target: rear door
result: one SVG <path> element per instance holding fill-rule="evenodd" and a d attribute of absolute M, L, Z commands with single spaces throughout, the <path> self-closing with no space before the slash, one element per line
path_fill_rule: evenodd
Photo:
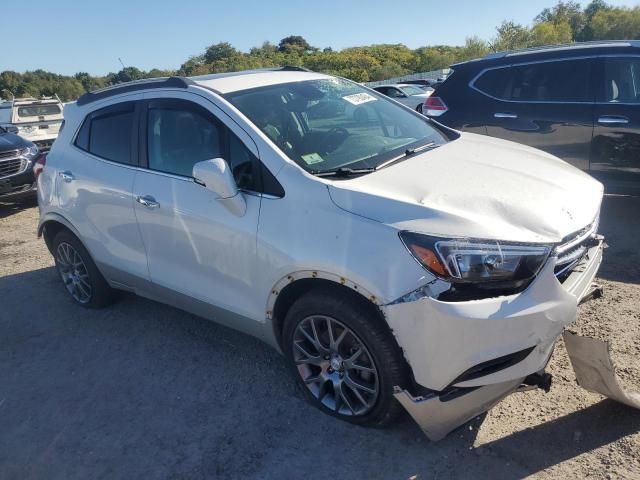
<path fill-rule="evenodd" d="M 493 112 L 489 112 L 487 131 L 488 135 L 521 143 L 540 149 L 557 156 L 583 170 L 588 170 L 593 126 L 594 93 L 592 76 L 595 60 L 591 58 L 578 58 L 518 64 L 485 71 L 473 84 L 475 88 L 494 97 Z"/>
<path fill-rule="evenodd" d="M 132 192 L 137 165 L 137 112 L 139 95 L 131 95 L 124 100 L 96 110 L 86 116 L 70 147 L 63 150 L 54 150 L 50 156 L 57 169 L 56 188 L 61 213 L 78 229 L 82 240 L 94 259 L 108 279 L 133 288 L 140 279 L 148 281 L 147 259 L 134 214 Z"/>
<path fill-rule="evenodd" d="M 594 115 L 595 123 L 590 172 L 605 183 L 608 191 L 620 190 L 626 192 L 630 189 L 640 190 L 640 56 L 620 56 L 618 57 L 604 57 L 600 59 L 599 96 Z"/>

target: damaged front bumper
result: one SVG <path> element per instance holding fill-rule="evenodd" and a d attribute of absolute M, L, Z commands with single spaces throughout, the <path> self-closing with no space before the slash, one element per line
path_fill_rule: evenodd
<path fill-rule="evenodd" d="M 603 239 L 599 238 L 597 244 L 590 248 L 584 260 L 562 284 L 554 276 L 554 262 L 549 262 L 530 286 L 520 294 L 496 298 L 461 302 L 443 302 L 427 297 L 408 302 L 390 304 L 383 307 L 388 321 L 413 371 L 416 382 L 427 389 L 428 394 L 413 396 L 409 391 L 396 388 L 395 396 L 431 440 L 439 440 L 452 430 L 479 414 L 484 412 L 517 389 L 529 375 L 544 370 L 553 351 L 556 341 L 566 326 L 575 319 L 578 304 L 591 290 L 592 283 L 602 259 Z"/>

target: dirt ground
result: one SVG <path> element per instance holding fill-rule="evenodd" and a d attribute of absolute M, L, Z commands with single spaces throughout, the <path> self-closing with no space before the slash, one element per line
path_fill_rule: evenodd
<path fill-rule="evenodd" d="M 173 478 L 311 479 L 504 478 L 640 478 L 640 412 L 578 388 L 562 344 L 558 346 L 548 369 L 555 377 L 550 394 L 537 391 L 513 394 L 485 415 L 461 427 L 441 442 L 431 444 L 409 418 L 388 430 L 363 429 L 332 419 L 305 403 L 278 354 L 252 338 L 160 304 L 129 296 L 106 310 L 91 312 L 73 305 L 64 292 L 43 242 L 35 237 L 37 209 L 31 206 L 0 206 L 0 479 Z M 582 306 L 574 330 L 612 339 L 616 362 L 627 383 L 640 386 L 640 198 L 608 196 L 604 202 L 601 229 L 610 244 L 599 276 L 606 296 Z"/>

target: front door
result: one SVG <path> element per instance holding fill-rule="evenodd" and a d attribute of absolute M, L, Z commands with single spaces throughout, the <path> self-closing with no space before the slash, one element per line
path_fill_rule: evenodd
<path fill-rule="evenodd" d="M 606 57 L 601 60 L 602 81 L 599 101 L 594 112 L 595 123 L 590 170 L 593 175 L 605 183 L 606 190 L 611 192 L 616 191 L 628 192 L 631 190 L 640 191 L 640 57 L 627 56 L 625 57 Z"/>
<path fill-rule="evenodd" d="M 138 171 L 134 184 L 135 210 L 147 253 L 151 281 L 156 285 L 206 303 L 243 316 L 256 318 L 257 312 L 264 314 L 264 305 L 260 305 L 254 290 L 257 227 L 261 199 L 259 195 L 244 194 L 247 205 L 246 213 L 242 217 L 232 213 L 217 198 L 216 194 L 195 182 L 192 176 L 192 167 L 196 162 L 222 157 L 230 164 L 240 188 L 251 186 L 255 146 L 247 135 L 241 139 L 214 115 L 215 106 L 197 95 L 183 93 L 178 100 L 174 91 L 171 98 L 151 98 L 146 100 L 141 119 L 141 159 L 146 168 Z M 228 323 L 227 318 L 214 318 L 223 323 Z"/>

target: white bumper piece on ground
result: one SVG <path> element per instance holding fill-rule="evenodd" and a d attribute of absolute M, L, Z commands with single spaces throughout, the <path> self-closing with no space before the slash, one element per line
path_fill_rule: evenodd
<path fill-rule="evenodd" d="M 640 392 L 626 392 L 616 374 L 614 366 L 610 356 L 610 352 L 608 343 L 597 339 L 579 336 L 566 330 L 562 336 L 579 386 L 589 391 L 600 394 L 629 406 L 640 409 Z"/>
<path fill-rule="evenodd" d="M 412 368 L 416 382 L 432 392 L 416 398 L 407 391 L 396 387 L 395 396 L 432 441 L 439 440 L 452 430 L 479 414 L 486 411 L 519 387 L 527 376 L 543 371 L 564 328 L 575 319 L 578 302 L 590 293 L 593 280 L 602 260 L 603 241 L 600 237 L 600 242 L 589 250 L 584 260 L 562 284 L 554 276 L 554 262 L 549 262 L 536 279 L 525 291 L 517 295 L 464 302 L 441 302 L 428 296 L 409 302 L 389 304 L 383 307 L 387 319 Z"/>

